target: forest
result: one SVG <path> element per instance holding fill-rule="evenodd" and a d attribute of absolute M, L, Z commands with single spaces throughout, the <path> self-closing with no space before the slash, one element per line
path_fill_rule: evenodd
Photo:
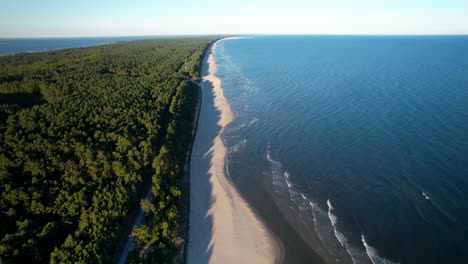
<path fill-rule="evenodd" d="M 216 37 L 193 37 L 144 40 L 113 43 L 91 47 L 19 54 L 0 57 L 0 179 L 1 185 L 0 212 L 0 263 L 114 263 L 119 254 L 118 250 L 127 235 L 136 208 L 141 207 L 145 213 L 144 222 L 130 233 L 138 245 L 129 259 L 128 263 L 170 263 L 184 243 L 184 235 L 181 230 L 184 184 L 183 180 L 185 159 L 192 139 L 192 127 L 200 88 L 195 82 L 199 80 L 203 54 Z M 144 199 L 144 193 L 149 187 L 152 194 L 151 199 Z"/>

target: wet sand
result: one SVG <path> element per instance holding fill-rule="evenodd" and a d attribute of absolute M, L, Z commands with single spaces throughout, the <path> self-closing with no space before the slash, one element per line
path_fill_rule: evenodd
<path fill-rule="evenodd" d="M 216 75 L 216 64 L 213 54 L 219 41 L 211 46 L 203 62 L 202 101 L 198 123 L 197 134 L 193 145 L 190 168 L 190 217 L 189 240 L 187 259 L 188 263 L 280 263 L 284 255 L 281 242 L 271 233 L 236 189 L 226 174 L 226 159 L 227 149 L 222 138 L 225 127 L 236 117 L 224 95 L 221 81 Z M 226 38 L 221 41 L 237 38 Z"/>

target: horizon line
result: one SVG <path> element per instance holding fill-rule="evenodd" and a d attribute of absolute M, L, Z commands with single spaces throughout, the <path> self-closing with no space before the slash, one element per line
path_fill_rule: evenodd
<path fill-rule="evenodd" d="M 132 35 L 113 35 L 91 36 L 65 36 L 61 37 L 59 36 L 29 37 L 0 37 L 0 40 L 28 39 L 50 39 L 83 38 L 113 38 L 136 37 L 189 37 L 212 36 L 468 36 L 468 33 L 435 34 L 413 33 L 388 34 L 382 33 L 377 34 L 357 33 L 340 34 L 338 33 L 320 33 L 322 34 L 314 33 L 249 33 L 247 34 L 171 34 Z"/>

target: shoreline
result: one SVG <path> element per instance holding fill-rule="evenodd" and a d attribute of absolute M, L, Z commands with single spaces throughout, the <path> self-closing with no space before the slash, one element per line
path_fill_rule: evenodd
<path fill-rule="evenodd" d="M 238 39 L 234 37 L 228 37 L 217 41 L 210 46 L 206 62 L 208 67 L 207 74 L 203 74 L 203 83 L 208 85 L 204 89 L 210 89 L 211 95 L 206 91 L 201 93 L 212 100 L 203 100 L 202 108 L 209 108 L 207 115 L 215 113 L 216 120 L 216 131 L 210 131 L 206 128 L 206 133 L 197 133 L 192 152 L 191 177 L 191 194 L 189 239 L 187 263 L 281 263 L 284 257 L 283 248 L 281 243 L 254 211 L 227 177 L 226 168 L 227 149 L 222 138 L 224 130 L 235 117 L 230 104 L 224 96 L 224 91 L 221 85 L 222 81 L 216 75 L 217 67 L 214 55 L 218 43 L 223 40 Z M 207 150 L 205 144 L 209 143 Z M 207 134 L 211 135 L 207 140 Z M 204 254 L 199 253 L 204 250 Z"/>

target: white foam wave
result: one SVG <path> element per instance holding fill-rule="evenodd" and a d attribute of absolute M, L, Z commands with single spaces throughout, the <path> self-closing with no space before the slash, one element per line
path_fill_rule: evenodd
<path fill-rule="evenodd" d="M 347 258 L 342 254 L 343 249 L 339 242 L 335 237 L 332 226 L 328 220 L 327 212 L 322 209 L 315 203 L 311 200 L 303 193 L 296 188 L 292 182 L 290 173 L 284 170 L 281 162 L 273 159 L 271 155 L 270 144 L 268 144 L 267 153 L 266 157 L 271 166 L 273 178 L 273 183 L 278 194 L 283 196 L 289 194 L 290 199 L 299 210 L 300 211 L 299 215 L 301 220 L 308 229 L 311 224 L 314 226 L 310 226 L 311 232 L 315 232 L 327 251 L 332 255 L 339 258 L 341 260 Z"/>
<path fill-rule="evenodd" d="M 391 261 L 381 257 L 378 253 L 377 250 L 368 244 L 365 239 L 365 236 L 362 234 L 361 236 L 363 244 L 366 250 L 366 252 L 373 264 L 392 264 L 395 263 Z"/>
<path fill-rule="evenodd" d="M 351 261 L 345 252 L 340 242 L 336 237 L 333 227 L 330 223 L 327 212 L 319 207 L 316 203 L 310 201 L 309 204 L 313 215 L 314 223 L 314 228 L 318 236 L 322 243 L 331 255 L 335 257 L 342 263 L 350 263 Z"/>
<path fill-rule="evenodd" d="M 270 142 L 267 147 L 267 161 L 268 159 L 271 163 L 272 159 L 271 159 Z"/>
<path fill-rule="evenodd" d="M 255 119 L 251 120 L 248 126 L 248 128 L 249 128 L 259 120 L 258 118 L 253 118 Z"/>
<path fill-rule="evenodd" d="M 327 200 L 328 210 L 328 215 L 330 219 L 332 225 L 335 226 L 336 226 L 337 220 L 337 218 L 334 214 L 333 216 L 332 210 L 334 210 L 334 209 L 330 201 L 330 199 Z"/>
<path fill-rule="evenodd" d="M 353 263 L 369 263 L 369 259 L 365 253 L 363 251 L 356 247 L 352 246 L 348 243 L 348 238 L 342 233 L 338 230 L 337 225 L 338 219 L 336 215 L 334 215 L 332 211 L 336 209 L 332 206 L 330 199 L 327 200 L 328 212 L 328 216 L 333 227 L 334 232 L 335 236 L 340 243 L 343 248 L 345 248 L 348 254 L 351 258 Z"/>
<path fill-rule="evenodd" d="M 243 74 L 242 75 L 239 69 L 238 71 L 238 81 L 240 82 L 239 86 L 240 90 L 241 91 L 245 94 L 251 91 L 253 87 L 253 81 L 251 80 Z"/>
<path fill-rule="evenodd" d="M 290 189 L 292 185 L 289 179 L 289 174 L 288 172 L 283 170 L 283 166 L 280 162 L 275 160 L 271 157 L 270 144 L 268 144 L 266 159 L 270 162 L 271 171 L 273 178 L 273 183 L 275 190 L 278 195 L 283 196 L 288 194 L 288 190 Z"/>
<path fill-rule="evenodd" d="M 292 184 L 289 178 L 290 176 L 290 175 L 286 170 L 284 173 L 284 178 L 286 182 L 286 183 L 290 189 L 292 186 Z M 304 198 L 305 200 L 305 196 L 303 196 Z"/>
<path fill-rule="evenodd" d="M 342 247 L 346 248 L 347 249 L 348 248 L 347 241 L 348 241 L 346 237 L 342 233 L 338 231 L 336 226 L 337 222 L 337 216 L 332 213 L 332 210 L 334 210 L 334 208 L 331 203 L 330 199 L 327 200 L 328 212 L 328 216 L 333 227 L 335 236 L 340 243 Z M 350 256 L 352 257 L 351 253 Z"/>
<path fill-rule="evenodd" d="M 310 230 L 313 230 L 320 240 L 325 248 L 332 256 L 336 257 L 338 262 L 343 263 L 365 264 L 370 263 L 374 264 L 379 263 L 390 264 L 392 262 L 378 256 L 377 251 L 366 243 L 363 236 L 362 240 L 366 249 L 365 251 L 356 245 L 351 245 L 348 238 L 344 234 L 337 229 L 338 220 L 337 216 L 333 213 L 335 209 L 329 198 L 327 201 L 328 211 L 324 210 L 310 199 L 295 186 L 291 180 L 291 176 L 289 172 L 284 169 L 282 163 L 273 159 L 271 155 L 270 144 L 268 145 L 266 157 L 270 164 L 273 177 L 273 184 L 278 195 L 283 196 L 288 195 L 295 206 L 300 212 L 299 216 L 301 220 L 307 228 L 313 223 L 313 226 L 310 226 Z"/>
<path fill-rule="evenodd" d="M 355 246 L 350 245 L 348 238 L 336 228 L 338 220 L 337 216 L 333 214 L 333 207 L 330 200 L 327 199 L 328 211 L 324 210 L 314 202 L 310 200 L 301 192 L 290 189 L 289 191 L 291 199 L 303 214 L 299 216 L 303 219 L 307 213 L 311 214 L 313 222 L 313 229 L 324 246 L 327 251 L 332 255 L 337 258 L 337 261 L 341 263 L 367 264 L 371 264 L 371 261 L 365 251 Z M 304 221 L 303 222 L 306 226 L 309 224 Z"/>
<path fill-rule="evenodd" d="M 243 139 L 243 140 L 239 142 L 235 145 L 229 148 L 229 152 L 232 153 L 236 152 L 245 147 L 247 143 L 248 140 L 247 139 Z"/>
<path fill-rule="evenodd" d="M 426 193 L 422 192 L 423 197 L 428 200 L 430 200 L 430 198 Z"/>
<path fill-rule="evenodd" d="M 251 121 L 247 123 L 243 123 L 239 128 L 239 129 L 242 128 L 249 128 L 259 120 L 258 118 L 253 118 L 255 119 L 249 120 Z"/>

